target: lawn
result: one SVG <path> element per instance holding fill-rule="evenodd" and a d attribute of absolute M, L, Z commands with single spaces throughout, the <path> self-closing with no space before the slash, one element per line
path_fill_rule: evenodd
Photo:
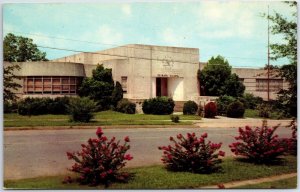
<path fill-rule="evenodd" d="M 180 120 L 184 120 L 177 123 L 173 123 L 170 119 L 170 115 L 156 115 L 134 114 L 125 114 L 113 111 L 104 111 L 96 113 L 94 118 L 91 122 L 87 123 L 74 122 L 70 122 L 68 115 L 42 115 L 27 117 L 29 116 L 23 116 L 16 114 L 4 114 L 4 127 L 25 127 L 48 126 L 78 126 L 76 125 L 82 126 L 95 125 L 99 126 L 104 125 L 179 125 L 190 125 L 193 123 L 192 120 L 200 120 L 201 118 L 200 116 L 192 115 L 180 115 Z"/>
<path fill-rule="evenodd" d="M 263 117 L 259 117 L 259 111 L 254 109 L 246 109 L 244 115 L 244 117 L 253 118 L 261 118 Z M 271 112 L 270 117 L 267 119 L 281 119 L 280 114 L 276 112 Z"/>
<path fill-rule="evenodd" d="M 182 189 L 199 188 L 210 185 L 215 185 L 228 182 L 245 180 L 289 173 L 297 172 L 297 161 L 296 157 L 290 157 L 285 158 L 282 164 L 276 165 L 256 165 L 245 162 L 235 160 L 231 158 L 226 158 L 222 164 L 223 171 L 219 173 L 207 174 L 196 174 L 185 172 L 169 172 L 162 166 L 154 166 L 125 169 L 129 172 L 134 174 L 134 178 L 127 183 L 117 183 L 113 184 L 108 188 L 113 189 L 173 189 L 178 188 Z M 28 179 L 4 181 L 4 188 L 25 189 L 103 189 L 103 186 L 93 187 L 85 186 L 81 186 L 76 183 L 68 184 L 62 184 L 62 181 L 65 176 L 55 176 L 51 177 L 43 177 Z"/>
<path fill-rule="evenodd" d="M 245 185 L 237 188 L 242 189 L 293 189 L 297 188 L 297 177 L 291 177 L 293 178 L 279 180 L 277 181 L 270 182 L 266 182 L 258 184 Z"/>

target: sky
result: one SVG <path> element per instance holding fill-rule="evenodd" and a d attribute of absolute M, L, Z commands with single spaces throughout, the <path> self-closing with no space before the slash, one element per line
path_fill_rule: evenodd
<path fill-rule="evenodd" d="M 9 33 L 31 38 L 39 46 L 80 51 L 98 51 L 127 44 L 145 44 L 167 46 L 199 48 L 200 62 L 206 62 L 213 56 L 221 55 L 226 58 L 233 67 L 251 67 L 256 68 L 265 66 L 267 62 L 267 41 L 268 29 L 267 20 L 261 15 L 269 10 L 271 15 L 277 12 L 291 19 L 291 13 L 297 11 L 282 2 L 260 1 L 201 1 L 160 1 L 144 2 L 122 1 L 82 3 L 16 3 L 3 5 L 3 36 Z M 48 59 L 53 59 L 74 54 L 78 52 L 38 47 L 46 53 Z M 270 42 L 284 42 L 281 36 L 270 35 Z M 287 64 L 286 58 L 269 63 L 275 65 Z"/>

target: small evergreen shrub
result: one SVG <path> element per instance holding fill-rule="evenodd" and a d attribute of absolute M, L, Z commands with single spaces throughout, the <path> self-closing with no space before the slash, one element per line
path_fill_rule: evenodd
<path fill-rule="evenodd" d="M 116 111 L 123 113 L 131 114 L 135 114 L 136 110 L 136 104 L 131 102 L 127 99 L 123 99 L 119 101 L 116 108 Z"/>
<path fill-rule="evenodd" d="M 270 117 L 271 107 L 267 104 L 261 104 L 257 106 L 257 108 L 259 112 L 259 117 L 268 118 Z"/>
<path fill-rule="evenodd" d="M 177 115 L 171 115 L 170 117 L 172 122 L 177 123 L 179 123 L 180 117 Z"/>
<path fill-rule="evenodd" d="M 3 109 L 4 113 L 16 113 L 18 110 L 18 104 L 16 102 L 12 102 L 4 101 L 3 105 Z"/>
<path fill-rule="evenodd" d="M 101 184 L 105 184 L 106 188 L 111 182 L 126 182 L 130 177 L 129 173 L 119 171 L 125 166 L 126 162 L 133 158 L 130 154 L 126 154 L 130 148 L 129 144 L 130 140 L 128 136 L 124 138 L 124 144 L 120 145 L 120 140 L 116 141 L 115 137 L 113 137 L 109 140 L 106 136 L 104 136 L 101 128 L 97 128 L 96 134 L 98 138 L 94 139 L 89 139 L 87 144 L 81 144 L 82 148 L 81 151 L 75 152 L 67 152 L 68 159 L 76 161 L 70 170 L 71 171 L 79 174 L 81 176 L 77 180 L 80 184 L 84 184 L 91 185 L 95 186 Z M 64 183 L 69 183 L 73 181 L 70 176 L 65 179 Z"/>
<path fill-rule="evenodd" d="M 117 106 L 118 102 L 122 99 L 123 99 L 123 91 L 122 86 L 117 80 L 116 85 L 113 90 L 112 93 L 112 104 L 115 106 Z"/>
<path fill-rule="evenodd" d="M 195 115 L 197 111 L 198 107 L 197 103 L 193 101 L 189 101 L 191 100 L 187 101 L 188 102 L 184 103 L 183 110 L 183 114 L 186 115 Z"/>
<path fill-rule="evenodd" d="M 87 97 L 81 97 L 83 98 L 77 97 L 76 98 L 72 98 L 70 101 L 68 109 L 70 116 L 70 120 L 72 121 L 85 122 L 89 122 L 93 117 L 93 113 L 96 107 L 96 103 L 92 100 L 91 100 Z"/>
<path fill-rule="evenodd" d="M 154 114 L 161 115 L 172 114 L 174 109 L 175 104 L 173 100 L 173 99 L 165 97 L 155 97 L 157 98 L 153 98 L 145 100 L 144 101 L 142 105 L 142 109 L 145 114 Z"/>
<path fill-rule="evenodd" d="M 225 95 L 223 96 L 221 96 L 216 100 L 218 112 L 218 115 L 225 115 L 227 114 L 227 110 L 230 103 L 234 102 L 236 99 L 234 97 Z"/>
<path fill-rule="evenodd" d="M 243 98 L 245 102 L 243 102 L 244 105 L 246 109 L 256 109 L 257 106 L 263 103 L 263 99 L 261 97 L 255 96 L 254 95 L 249 93 L 245 93 L 243 96 Z"/>
<path fill-rule="evenodd" d="M 205 140 L 207 137 L 207 133 L 202 134 L 198 139 L 194 133 L 188 133 L 186 138 L 181 134 L 177 135 L 177 139 L 170 136 L 170 140 L 172 143 L 172 145 L 158 147 L 160 148 L 158 149 L 163 151 L 162 161 L 166 166 L 167 169 L 173 171 L 186 171 L 196 173 L 209 173 L 217 171 L 220 169 L 219 164 L 223 161 L 218 157 L 226 154 L 222 151 L 218 151 L 221 147 L 222 143 L 217 144 L 210 141 L 206 142 Z"/>
<path fill-rule="evenodd" d="M 217 114 L 217 107 L 215 103 L 214 102 L 210 102 L 205 105 L 204 116 L 206 118 L 214 118 Z"/>
<path fill-rule="evenodd" d="M 242 103 L 239 101 L 234 101 L 233 103 L 229 104 L 228 108 L 227 109 L 227 117 L 238 118 L 242 118 L 244 116 L 245 110 L 243 103 Z"/>
<path fill-rule="evenodd" d="M 246 157 L 251 161 L 255 163 L 269 163 L 273 161 L 278 159 L 279 156 L 285 155 L 288 151 L 289 141 L 285 138 L 279 140 L 278 135 L 274 135 L 274 133 L 279 126 L 272 127 L 274 128 L 269 128 L 265 126 L 253 128 L 246 126 L 245 129 L 239 127 L 239 136 L 235 137 L 236 142 L 229 145 L 233 153 L 238 156 Z"/>

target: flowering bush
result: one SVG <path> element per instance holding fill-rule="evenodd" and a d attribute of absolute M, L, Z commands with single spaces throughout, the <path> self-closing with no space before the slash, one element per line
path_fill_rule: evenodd
<path fill-rule="evenodd" d="M 274 135 L 274 133 L 279 126 L 276 126 L 272 128 L 268 128 L 267 126 L 257 127 L 255 129 L 248 126 L 246 126 L 245 129 L 239 128 L 239 136 L 235 137 L 238 142 L 233 143 L 229 146 L 234 154 L 246 157 L 251 161 L 257 163 L 268 163 L 276 159 L 280 156 L 285 154 L 288 150 L 289 140 L 284 138 L 280 139 L 279 140 L 278 135 Z"/>
<path fill-rule="evenodd" d="M 204 110 L 204 117 L 207 118 L 214 118 L 217 114 L 217 107 L 215 103 L 214 102 L 210 102 L 206 104 Z"/>
<path fill-rule="evenodd" d="M 207 133 L 202 134 L 198 139 L 194 133 L 187 133 L 187 139 L 181 134 L 177 135 L 178 142 L 172 137 L 170 137 L 170 141 L 175 145 L 171 146 L 171 145 L 159 147 L 159 150 L 163 150 L 162 162 L 166 165 L 167 169 L 174 171 L 186 171 L 198 173 L 208 173 L 219 170 L 220 168 L 219 164 L 223 161 L 217 157 L 221 156 L 225 156 L 225 152 L 221 151 L 215 152 L 221 148 L 222 143 L 217 144 L 210 141 L 206 142 L 204 138 L 207 138 Z"/>
<path fill-rule="evenodd" d="M 115 136 L 109 140 L 104 136 L 101 128 L 98 128 L 96 133 L 98 137 L 97 139 L 89 139 L 87 145 L 81 144 L 82 148 L 81 152 L 67 152 L 68 159 L 72 159 L 75 160 L 75 163 L 70 170 L 76 173 L 80 173 L 80 177 L 76 180 L 82 184 L 97 185 L 102 183 L 108 186 L 109 183 L 115 181 L 119 181 L 123 182 L 128 180 L 130 176 L 128 173 L 118 171 L 125 166 L 126 162 L 133 158 L 130 154 L 125 154 L 130 147 L 131 146 L 127 143 L 130 142 L 129 136 L 124 138 L 124 145 L 119 145 L 120 141 L 115 142 Z"/>

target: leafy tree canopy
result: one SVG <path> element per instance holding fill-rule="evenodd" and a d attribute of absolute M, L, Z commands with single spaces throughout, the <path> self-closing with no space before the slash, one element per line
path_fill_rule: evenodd
<path fill-rule="evenodd" d="M 227 95 L 237 97 L 242 95 L 245 89 L 244 85 L 240 82 L 238 76 L 235 74 L 231 74 L 231 67 L 228 62 L 225 58 L 219 55 L 216 57 L 212 57 L 202 71 L 198 71 L 198 77 L 199 79 L 202 92 L 201 94 L 203 95 L 216 96 Z"/>
<path fill-rule="evenodd" d="M 297 2 L 295 1 L 293 2 L 287 2 L 290 6 L 295 8 L 295 10 L 292 14 L 292 18 L 290 19 L 286 18 L 278 13 L 271 15 L 267 18 L 272 22 L 271 30 L 272 34 L 277 35 L 281 35 L 284 41 L 280 43 L 276 43 L 270 44 L 271 52 L 272 56 L 271 59 L 276 60 L 280 58 L 286 58 L 289 60 L 289 64 L 284 65 L 279 69 L 280 75 L 284 78 L 289 82 L 290 86 L 287 90 L 280 90 L 278 99 L 282 105 L 282 109 L 288 114 L 293 116 L 297 116 Z"/>

